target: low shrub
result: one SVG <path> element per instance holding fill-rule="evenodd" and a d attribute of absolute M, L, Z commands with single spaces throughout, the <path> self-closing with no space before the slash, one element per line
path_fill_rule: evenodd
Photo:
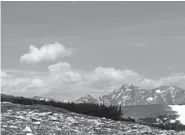
<path fill-rule="evenodd" d="M 181 124 L 180 121 L 179 121 L 175 119 L 179 116 L 177 115 L 159 115 L 156 117 L 150 117 L 140 118 L 138 121 L 138 123 L 151 126 L 154 127 L 160 128 L 166 130 L 174 130 L 178 131 L 185 130 L 185 125 Z"/>

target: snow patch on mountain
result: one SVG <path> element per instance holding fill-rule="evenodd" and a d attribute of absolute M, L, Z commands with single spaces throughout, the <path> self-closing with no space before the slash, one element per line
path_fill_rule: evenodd
<path fill-rule="evenodd" d="M 147 99 L 148 103 L 149 102 L 153 100 L 155 98 L 150 97 L 148 98 Z"/>
<path fill-rule="evenodd" d="M 162 91 L 158 89 L 157 91 L 156 89 L 156 93 L 162 93 Z"/>

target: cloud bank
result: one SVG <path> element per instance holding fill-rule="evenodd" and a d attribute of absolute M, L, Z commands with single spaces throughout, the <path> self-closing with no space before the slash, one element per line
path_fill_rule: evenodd
<path fill-rule="evenodd" d="M 74 94 L 74 92 L 80 93 L 81 92 L 87 91 L 87 93 L 91 94 L 91 90 L 93 92 L 97 91 L 97 93 L 101 91 L 108 91 L 113 90 L 119 87 L 124 84 L 133 84 L 137 85 L 142 88 L 149 89 L 158 87 L 162 85 L 177 86 L 185 89 L 185 75 L 181 74 L 173 75 L 157 79 L 156 80 L 148 78 L 142 76 L 138 73 L 131 70 L 127 69 L 122 70 L 111 67 L 96 67 L 93 71 L 89 72 L 79 72 L 72 69 L 69 63 L 65 62 L 59 62 L 48 66 L 48 72 L 38 74 L 34 73 L 32 76 L 29 72 L 26 76 L 26 74 L 22 74 L 18 75 L 18 73 L 2 72 L 1 75 L 1 82 L 2 92 L 11 94 L 15 94 L 31 96 L 38 95 L 44 95 L 50 93 L 49 95 L 52 95 L 52 93 L 59 93 L 56 95 L 62 95 L 63 91 Z"/>
<path fill-rule="evenodd" d="M 185 89 L 185 74 L 180 73 L 172 74 L 172 75 L 156 79 L 149 78 L 145 77 L 134 71 L 129 69 L 117 69 L 113 67 L 96 67 L 90 71 L 78 71 L 72 68 L 70 64 L 64 61 L 60 60 L 54 64 L 48 66 L 47 72 L 41 73 L 42 72 L 24 71 L 21 70 L 17 71 L 1 71 L 1 84 L 3 93 L 24 95 L 30 96 L 41 95 L 51 95 L 54 93 L 61 96 L 65 90 L 71 94 L 83 92 L 87 90 L 89 95 L 92 92 L 109 91 L 118 88 L 122 85 L 127 84 L 133 84 L 137 85 L 142 88 L 149 89 L 155 88 L 163 85 L 178 86 Z M 57 42 L 56 43 L 43 45 L 40 49 L 32 45 L 31 44 L 29 53 L 24 54 L 20 57 L 20 61 L 23 62 L 35 64 L 45 61 L 56 61 L 62 58 L 67 56 L 71 56 L 73 52 L 72 50 Z M 145 47 L 141 45 L 137 47 Z"/>
<path fill-rule="evenodd" d="M 140 74 L 128 69 L 122 70 L 117 69 L 110 67 L 106 68 L 98 67 L 96 68 L 95 68 L 93 76 L 91 86 L 97 88 L 102 88 L 100 89 L 108 88 L 113 86 L 117 86 L 117 88 L 124 84 L 134 84 L 142 88 L 149 89 L 155 88 L 160 86 L 163 85 L 178 86 L 182 88 L 185 88 L 185 75 L 183 74 L 178 74 L 165 77 L 154 80 L 149 78 L 147 78 L 141 75 Z"/>

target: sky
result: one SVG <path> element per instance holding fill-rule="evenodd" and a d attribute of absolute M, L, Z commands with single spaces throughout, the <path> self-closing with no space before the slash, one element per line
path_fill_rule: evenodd
<path fill-rule="evenodd" d="M 80 97 L 89 94 L 95 97 L 109 93 L 125 84 L 134 84 L 142 88 L 152 89 L 162 85 L 177 86 L 185 89 L 185 64 L 184 60 L 185 56 L 185 2 L 125 2 L 76 2 L 1 2 L 1 92 L 7 94 L 20 95 L 28 97 L 37 96 L 41 96 L 50 97 L 58 99 L 75 100 Z"/>

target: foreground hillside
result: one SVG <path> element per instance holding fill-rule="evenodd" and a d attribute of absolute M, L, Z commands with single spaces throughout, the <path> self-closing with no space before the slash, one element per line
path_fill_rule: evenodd
<path fill-rule="evenodd" d="M 92 135 L 96 134 L 107 135 L 139 135 L 143 134 L 150 135 L 184 135 L 185 132 L 176 132 L 171 130 L 167 131 L 168 130 L 162 130 L 154 128 L 147 126 L 137 124 L 128 122 L 115 121 L 107 119 L 94 117 L 90 116 L 75 114 L 77 113 L 72 113 L 64 109 L 60 109 L 52 107 L 40 105 L 26 105 L 14 104 L 6 102 L 2 102 L 1 105 L 2 109 L 1 120 L 1 135 L 13 135 L 17 134 L 22 135 L 75 135 Z"/>

